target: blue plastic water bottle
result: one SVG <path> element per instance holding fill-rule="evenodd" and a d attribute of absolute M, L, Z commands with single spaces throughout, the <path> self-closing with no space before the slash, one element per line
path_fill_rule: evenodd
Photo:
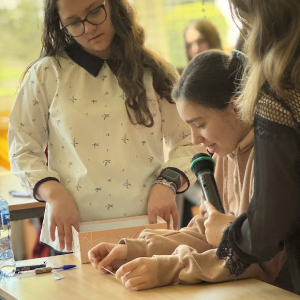
<path fill-rule="evenodd" d="M 15 274 L 15 270 L 16 266 L 12 247 L 11 234 L 10 216 L 9 209 L 7 201 L 0 196 L 0 276 L 3 277 L 12 276 Z"/>

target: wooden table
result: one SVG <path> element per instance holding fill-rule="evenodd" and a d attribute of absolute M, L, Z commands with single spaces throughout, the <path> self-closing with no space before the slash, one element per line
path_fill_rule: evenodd
<path fill-rule="evenodd" d="M 11 191 L 24 191 L 17 177 L 12 175 L 8 172 L 0 172 L 0 195 L 8 202 L 10 211 L 11 221 L 19 220 L 38 217 L 42 217 L 44 214 L 45 204 L 44 202 L 40 202 L 32 198 L 18 197 L 13 197 L 8 193 Z"/>
<path fill-rule="evenodd" d="M 2 279 L 0 283 L 0 299 L 13 300 L 17 299 L 22 300 L 83 300 L 87 299 L 122 300 L 180 300 L 184 299 L 195 300 L 258 300 L 266 299 L 271 300 L 287 300 L 300 299 L 299 296 L 254 279 L 215 284 L 179 285 L 174 285 L 143 291 L 136 292 L 126 289 L 113 275 L 100 273 L 89 264 L 81 264 L 73 254 L 68 255 L 54 256 L 50 257 L 24 261 L 17 263 L 28 264 L 39 264 L 47 260 L 47 266 L 58 267 L 67 264 L 76 264 L 77 268 L 59 272 L 64 278 L 60 280 L 54 280 L 52 273 L 20 278 L 14 277 Z"/>

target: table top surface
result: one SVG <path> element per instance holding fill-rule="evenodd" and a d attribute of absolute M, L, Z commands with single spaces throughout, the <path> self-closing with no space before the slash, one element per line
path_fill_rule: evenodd
<path fill-rule="evenodd" d="M 153 300 L 157 299 L 172 300 L 187 299 L 194 300 L 198 299 L 213 300 L 241 300 L 260 300 L 264 299 L 273 300 L 285 300 L 300 299 L 300 297 L 294 294 L 254 279 L 240 280 L 232 282 L 219 283 L 215 284 L 204 283 L 192 285 L 175 285 L 163 287 L 142 291 L 132 291 L 125 288 L 113 275 L 100 273 L 89 264 L 80 264 L 76 257 L 72 254 L 68 254 L 18 262 L 18 265 L 28 265 L 39 264 L 47 260 L 47 266 L 52 267 L 57 267 L 67 264 L 76 264 L 77 268 L 56 272 L 65 277 L 60 280 L 54 280 L 54 274 L 50 273 L 20 278 L 16 276 L 0 280 L 0 299 L 15 300 L 15 299 L 26 300 L 51 300 L 55 299 L 72 300 L 96 299 L 115 300 Z"/>
<path fill-rule="evenodd" d="M 21 210 L 41 207 L 45 207 L 45 203 L 44 202 L 40 202 L 30 197 L 14 197 L 9 194 L 10 191 L 18 191 L 23 192 L 24 190 L 21 185 L 17 177 L 13 175 L 9 172 L 0 172 L 0 195 L 8 202 L 10 211 Z"/>

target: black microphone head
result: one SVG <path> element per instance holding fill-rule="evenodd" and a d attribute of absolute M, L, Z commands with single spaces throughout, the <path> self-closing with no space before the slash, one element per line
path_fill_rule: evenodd
<path fill-rule="evenodd" d="M 195 175 L 197 176 L 197 175 L 200 171 L 207 170 L 211 171 L 211 173 L 214 173 L 215 162 L 214 161 L 208 154 L 204 153 L 198 153 L 193 156 L 192 161 L 190 168 Z"/>

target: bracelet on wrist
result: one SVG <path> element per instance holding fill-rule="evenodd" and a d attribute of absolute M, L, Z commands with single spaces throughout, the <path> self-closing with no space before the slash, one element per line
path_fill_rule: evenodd
<path fill-rule="evenodd" d="M 166 186 L 167 186 L 173 190 L 173 191 L 175 195 L 177 191 L 176 190 L 177 187 L 175 183 L 171 182 L 169 182 L 165 179 L 157 179 L 153 184 L 152 186 L 156 184 L 162 184 Z"/>

